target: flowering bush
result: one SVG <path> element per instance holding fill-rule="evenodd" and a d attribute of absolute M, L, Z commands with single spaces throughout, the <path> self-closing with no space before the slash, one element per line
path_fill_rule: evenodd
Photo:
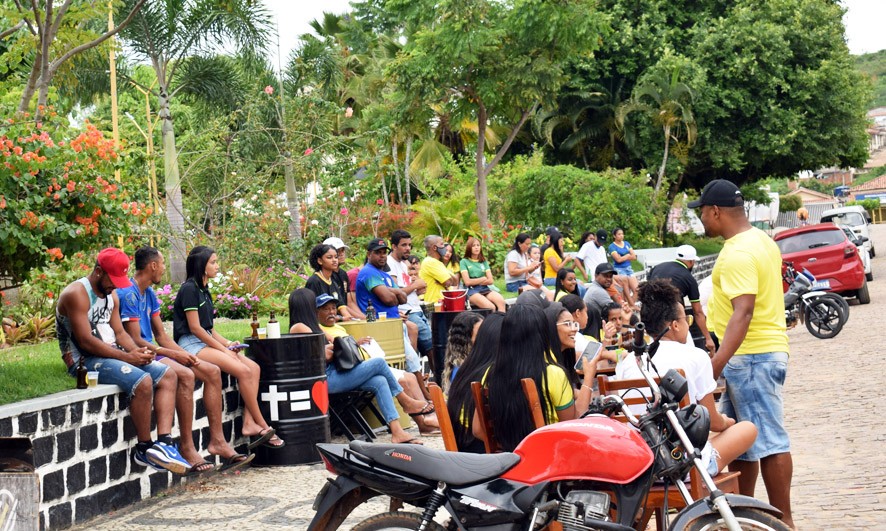
<path fill-rule="evenodd" d="M 6 271 L 17 285 L 22 283 L 32 270 L 61 259 L 82 249 L 102 245 L 127 232 L 131 218 L 151 214 L 146 208 L 120 208 L 126 195 L 118 184 L 110 181 L 119 159 L 112 142 L 89 123 L 86 130 L 66 141 L 62 130 L 48 123 L 30 121 L 25 113 L 19 120 L 8 118 L 0 126 L 0 240 L 3 244 L 0 254 L 0 271 Z"/>

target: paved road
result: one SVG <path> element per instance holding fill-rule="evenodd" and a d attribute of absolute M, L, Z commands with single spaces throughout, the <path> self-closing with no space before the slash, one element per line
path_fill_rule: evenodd
<path fill-rule="evenodd" d="M 833 340 L 817 340 L 803 327 L 789 331 L 792 353 L 785 393 L 787 423 L 792 442 L 794 462 L 793 503 L 796 524 L 801 530 L 886 529 L 886 426 L 879 418 L 879 390 L 885 387 L 886 355 L 879 343 L 886 329 L 886 258 L 878 255 L 873 261 L 874 282 L 870 283 L 871 305 L 852 305 L 850 318 L 841 334 Z M 94 530 L 135 531 L 186 529 L 213 531 L 218 529 L 261 530 L 305 529 L 312 516 L 311 503 L 328 476 L 323 466 L 312 466 L 249 470 L 237 475 L 225 475 L 193 483 L 111 515 L 101 517 L 78 528 Z M 386 511 L 384 504 L 377 502 L 360 507 L 345 529 L 369 515 Z M 873 227 L 873 237 L 880 248 L 886 249 L 886 224 Z M 766 500 L 765 490 L 760 480 L 756 497 Z M 442 447 L 439 437 L 423 439 L 433 446 Z"/>

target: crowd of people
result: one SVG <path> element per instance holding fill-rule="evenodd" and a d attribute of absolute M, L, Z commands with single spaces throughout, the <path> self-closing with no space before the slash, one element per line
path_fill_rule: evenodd
<path fill-rule="evenodd" d="M 616 363 L 615 378 L 637 378 L 635 356 L 619 349 L 633 323 L 643 321 L 651 335 L 662 337 L 656 360 L 659 371 L 681 367 L 688 377 L 690 399 L 709 409 L 713 435 L 704 454 L 713 475 L 727 466 L 741 472 L 741 493 L 751 495 L 760 469 L 771 500 L 790 525 L 791 458 L 781 402 L 788 352 L 781 301 L 780 254 L 767 235 L 748 224 L 740 192 L 732 183 L 716 180 L 706 187 L 696 204 L 707 233 L 727 241 L 714 268 L 709 320 L 701 309 L 698 284 L 690 272 L 699 256 L 691 245 L 678 247 L 674 260 L 654 267 L 641 287 L 631 269 L 638 256 L 620 228 L 609 232 L 584 232 L 578 253 L 565 253 L 562 233 L 549 227 L 544 247 L 536 247 L 527 233 L 517 235 L 504 263 L 505 288 L 517 296 L 510 306 L 497 288 L 480 239 L 468 238 L 461 258 L 438 234 L 423 237 L 424 259 L 412 255 L 412 235 L 402 229 L 367 242 L 363 266 L 344 271 L 349 246 L 333 236 L 311 250 L 307 261 L 315 273 L 289 297 L 290 333 L 322 334 L 326 339 L 326 377 L 330 394 L 359 389 L 373 392 L 395 443 L 422 444 L 402 427 L 395 402 L 416 421 L 422 434 L 438 433 L 439 424 L 428 392 L 421 357 L 427 357 L 434 369 L 432 378 L 446 390 L 458 446 L 461 451 L 484 451 L 469 383 L 479 380 L 490 392 L 490 409 L 499 444 L 512 451 L 534 427 L 519 389 L 522 377 L 535 381 L 546 423 L 570 420 L 585 412 L 594 394 L 598 362 Z M 116 248 L 102 250 L 91 273 L 63 290 L 57 308 L 59 345 L 71 374 L 83 357 L 86 368 L 99 372 L 99 382 L 116 384 L 130 395 L 130 409 L 138 440 L 132 457 L 136 463 L 182 474 L 204 473 L 215 467 L 196 450 L 190 432 L 195 378 L 202 382 L 210 432 L 209 453 L 222 459 L 221 470 L 247 466 L 254 454 L 238 454 L 225 439 L 221 427 L 221 371 L 236 378 L 244 406 L 241 434 L 250 439 L 248 447 L 282 448 L 285 444 L 263 417 L 258 402 L 259 366 L 242 352 L 244 346 L 223 337 L 214 326 L 213 298 L 207 282 L 219 273 L 219 258 L 213 249 L 201 245 L 190 251 L 186 264 L 187 280 L 176 295 L 171 339 L 164 329 L 153 285 L 160 282 L 165 270 L 164 256 L 151 246 L 136 250 L 134 276 L 129 276 L 130 257 Z M 364 360 L 348 370 L 334 364 L 337 346 L 350 335 L 342 323 L 365 318 L 371 307 L 380 316 L 402 323 L 405 369 L 390 368 L 373 337 L 352 338 Z M 423 307 L 437 303 L 448 288 L 463 287 L 471 307 L 487 310 L 486 315 L 462 311 L 451 324 L 445 351 L 435 352 L 432 331 Z M 721 374 L 728 384 L 718 411 L 712 395 Z M 576 365 L 591 343 L 604 345 L 585 364 Z M 176 411 L 182 436 L 177 445 L 170 434 Z M 705 349 L 695 348 L 690 330 L 693 320 Z M 151 411 L 156 415 L 158 438 L 152 440 Z"/>

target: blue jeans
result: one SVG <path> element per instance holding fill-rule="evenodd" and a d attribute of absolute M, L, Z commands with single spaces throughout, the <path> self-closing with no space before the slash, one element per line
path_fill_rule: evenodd
<path fill-rule="evenodd" d="M 412 346 L 408 336 L 407 329 L 404 322 L 403 327 L 404 355 L 405 357 L 405 370 L 410 373 L 419 372 L 421 369 L 421 364 L 419 355 Z"/>
<path fill-rule="evenodd" d="M 784 352 L 773 352 L 769 353 L 738 355 L 733 356 L 722 371 L 722 376 L 726 379 L 727 388 L 720 401 L 720 412 L 739 421 L 749 420 L 758 428 L 758 435 L 752 447 L 737 459 L 745 461 L 755 461 L 768 456 L 791 451 L 789 438 L 784 426 L 782 390 L 786 377 L 788 354 Z"/>
<path fill-rule="evenodd" d="M 556 278 L 546 278 L 542 281 L 544 286 L 553 287 L 556 285 Z"/>
<path fill-rule="evenodd" d="M 373 392 L 387 424 L 399 419 L 399 415 L 393 401 L 395 396 L 404 391 L 394 377 L 384 359 L 380 358 L 373 358 L 362 362 L 349 371 L 337 371 L 332 363 L 328 364 L 326 369 L 328 393 L 333 394 L 351 391 L 357 389 Z"/>
<path fill-rule="evenodd" d="M 413 311 L 408 314 L 407 319 L 417 325 L 418 329 L 418 344 L 419 352 L 425 355 L 433 348 L 432 335 L 431 328 L 424 313 L 420 311 Z"/>
<path fill-rule="evenodd" d="M 87 356 L 84 361 L 84 365 L 88 371 L 99 371 L 98 384 L 112 384 L 116 385 L 126 392 L 131 397 L 142 380 L 147 377 L 152 378 L 154 388 L 168 370 L 168 366 L 157 361 L 141 366 L 135 366 L 117 359 L 94 356 Z M 76 364 L 68 371 L 71 376 L 76 376 Z"/>

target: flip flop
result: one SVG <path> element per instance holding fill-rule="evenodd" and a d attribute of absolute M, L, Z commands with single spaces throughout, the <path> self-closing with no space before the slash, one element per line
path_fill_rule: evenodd
<path fill-rule="evenodd" d="M 251 454 L 247 455 L 237 453 L 233 455 L 222 459 L 222 465 L 218 469 L 219 472 L 239 470 L 247 465 L 254 459 L 255 455 Z"/>
<path fill-rule="evenodd" d="M 420 439 L 416 438 L 413 438 L 406 441 L 398 443 L 393 443 L 396 444 L 405 444 L 420 445 L 424 445 L 424 444 Z"/>
<path fill-rule="evenodd" d="M 286 443 L 282 439 L 275 435 L 274 435 L 262 444 L 269 449 L 279 449 L 284 447 Z"/>
<path fill-rule="evenodd" d="M 276 433 L 274 428 L 269 427 L 259 433 L 260 437 L 252 441 L 248 444 L 247 449 L 250 451 L 254 450 L 255 448 L 264 444 L 268 442 Z"/>
<path fill-rule="evenodd" d="M 439 435 L 443 432 L 438 428 L 433 428 L 433 429 L 426 431 L 421 431 L 420 429 L 420 435 L 424 436 L 428 436 Z"/>
<path fill-rule="evenodd" d="M 205 460 L 201 463 L 195 464 L 185 475 L 189 477 L 205 475 L 214 472 L 216 468 L 214 464 Z"/>
<path fill-rule="evenodd" d="M 435 409 L 432 403 L 428 402 L 419 412 L 413 413 L 409 413 L 408 415 L 413 418 L 416 418 L 424 415 L 429 414 L 435 413 Z"/>

